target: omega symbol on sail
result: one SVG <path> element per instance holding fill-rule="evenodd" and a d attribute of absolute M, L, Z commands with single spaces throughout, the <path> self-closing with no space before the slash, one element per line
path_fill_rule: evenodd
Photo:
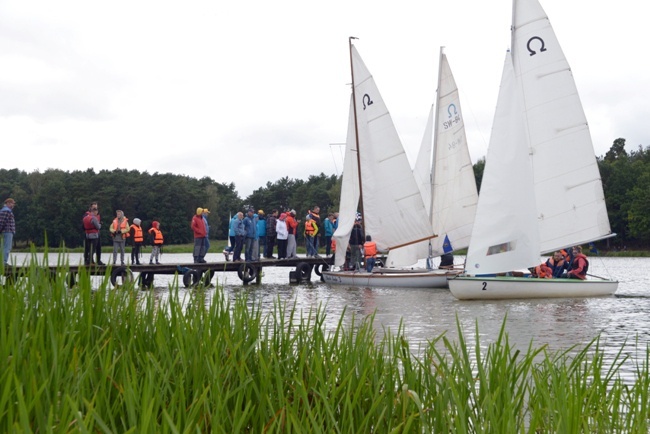
<path fill-rule="evenodd" d="M 539 41 L 541 45 L 539 51 L 542 52 L 546 51 L 545 44 L 544 40 L 541 37 L 537 36 L 533 36 L 528 40 L 527 44 L 527 48 L 530 54 L 530 56 L 534 56 L 538 52 L 531 48 L 531 42 L 535 40 Z"/>
<path fill-rule="evenodd" d="M 364 111 L 367 107 L 368 106 L 373 104 L 373 102 L 368 94 L 364 94 L 363 99 L 362 97 L 363 105 L 363 106 Z"/>

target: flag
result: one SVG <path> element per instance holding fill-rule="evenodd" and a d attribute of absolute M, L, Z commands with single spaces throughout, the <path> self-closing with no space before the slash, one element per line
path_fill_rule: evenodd
<path fill-rule="evenodd" d="M 599 254 L 598 250 L 593 242 L 589 242 L 590 252 L 596 254 L 596 255 Z"/>
<path fill-rule="evenodd" d="M 453 251 L 453 248 L 450 241 L 448 237 L 448 235 L 446 235 L 443 244 L 443 251 L 445 254 L 449 253 Z"/>

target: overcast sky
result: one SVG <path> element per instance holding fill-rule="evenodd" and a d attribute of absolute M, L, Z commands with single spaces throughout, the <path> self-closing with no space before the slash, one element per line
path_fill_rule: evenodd
<path fill-rule="evenodd" d="M 356 47 L 373 76 L 390 111 L 411 161 L 415 158 L 435 94 L 439 47 L 443 44 L 460 90 L 471 155 L 474 162 L 486 154 L 505 50 L 510 46 L 511 0 L 389 1 L 378 0 L 282 1 L 255 0 L 241 1 L 58 1 L 0 0 L 0 135 L 2 168 L 18 168 L 27 171 L 53 169 L 73 170 L 122 168 L 212 178 L 219 182 L 234 183 L 242 199 L 257 188 L 282 177 L 305 179 L 311 174 L 340 174 L 342 149 L 329 145 L 346 141 L 350 76 L 348 36 L 357 36 Z M 646 5 L 640 1 L 541 0 L 571 66 L 591 128 L 596 154 L 603 155 L 617 137 L 627 138 L 627 150 L 650 145 L 650 62 L 647 58 Z"/>

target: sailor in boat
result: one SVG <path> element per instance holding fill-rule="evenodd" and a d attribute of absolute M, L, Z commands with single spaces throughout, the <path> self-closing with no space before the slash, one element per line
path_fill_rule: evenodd
<path fill-rule="evenodd" d="M 449 252 L 444 254 L 440 256 L 441 261 L 439 265 L 440 270 L 441 269 L 452 269 L 454 266 L 454 258 L 453 253 Z"/>
<path fill-rule="evenodd" d="M 363 247 L 364 251 L 365 265 L 366 271 L 370 273 L 374 267 L 376 262 L 377 250 L 377 245 L 372 239 L 370 235 L 366 235 L 366 240 Z"/>
<path fill-rule="evenodd" d="M 589 262 L 586 256 L 582 252 L 582 246 L 576 246 L 572 248 L 573 257 L 573 261 L 571 265 L 571 269 L 563 276 L 567 278 L 585 280 L 589 266 Z"/>
<path fill-rule="evenodd" d="M 565 258 L 561 251 L 557 251 L 543 263 L 534 268 L 531 272 L 534 277 L 543 278 L 561 278 L 565 272 L 569 271 L 569 262 Z"/>

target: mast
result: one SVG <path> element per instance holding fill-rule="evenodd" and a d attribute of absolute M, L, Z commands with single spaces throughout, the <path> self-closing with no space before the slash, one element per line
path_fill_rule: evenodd
<path fill-rule="evenodd" d="M 432 218 L 433 214 L 434 192 L 434 181 L 435 173 L 434 173 L 437 149 L 439 121 L 440 97 L 441 80 L 442 70 L 442 62 L 444 54 L 444 46 L 440 46 L 439 63 L 439 68 L 438 73 L 435 105 L 434 114 L 434 125 L 432 151 L 432 158 L 430 168 L 430 208 L 429 206 L 430 214 L 430 222 L 433 224 Z M 431 239 L 430 237 L 428 246 L 427 269 L 433 269 L 433 255 Z"/>
<path fill-rule="evenodd" d="M 357 149 L 357 164 L 359 188 L 359 209 L 362 217 L 361 224 L 364 235 L 365 233 L 365 218 L 363 206 L 363 194 L 361 170 L 360 152 L 357 113 L 357 111 L 355 81 L 353 61 L 352 50 L 353 45 L 351 40 L 359 38 L 349 36 L 349 49 L 351 72 L 352 94 L 354 117 L 355 140 Z"/>

